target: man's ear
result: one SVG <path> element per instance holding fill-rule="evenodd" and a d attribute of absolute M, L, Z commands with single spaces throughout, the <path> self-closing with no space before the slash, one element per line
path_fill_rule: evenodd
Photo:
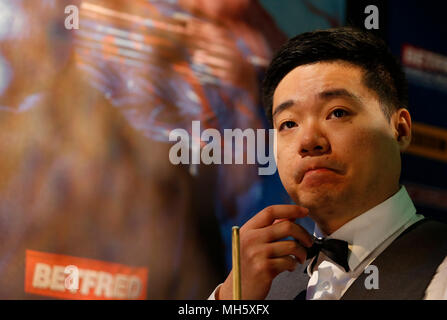
<path fill-rule="evenodd" d="M 406 108 L 400 108 L 393 113 L 391 120 L 395 134 L 395 137 L 399 145 L 401 152 L 407 149 L 411 142 L 412 132 L 411 133 L 412 127 L 412 123 L 411 116 L 409 112 Z"/>

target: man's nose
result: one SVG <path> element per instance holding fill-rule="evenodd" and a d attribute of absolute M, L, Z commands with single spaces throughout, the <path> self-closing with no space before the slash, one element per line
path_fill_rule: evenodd
<path fill-rule="evenodd" d="M 306 125 L 301 126 L 301 133 L 300 142 L 298 147 L 299 153 L 302 157 L 309 156 L 317 156 L 325 154 L 330 151 L 330 144 L 327 138 L 321 131 L 317 125 L 313 124 Z"/>

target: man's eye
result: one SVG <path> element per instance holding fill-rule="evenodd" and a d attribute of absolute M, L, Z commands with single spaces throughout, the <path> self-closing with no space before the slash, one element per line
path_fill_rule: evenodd
<path fill-rule="evenodd" d="M 284 129 L 290 129 L 298 125 L 293 121 L 286 121 L 284 122 L 280 125 L 279 130 L 280 131 Z"/>
<path fill-rule="evenodd" d="M 347 111 L 346 111 L 342 109 L 337 109 L 333 111 L 330 115 L 330 117 L 340 118 L 346 116 L 348 114 Z"/>

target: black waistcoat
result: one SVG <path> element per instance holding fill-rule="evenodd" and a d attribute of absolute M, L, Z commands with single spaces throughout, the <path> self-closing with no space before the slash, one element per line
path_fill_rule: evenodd
<path fill-rule="evenodd" d="M 372 263 L 379 269 L 379 289 L 365 289 L 365 280 L 370 274 L 363 273 L 356 279 L 341 298 L 343 300 L 371 300 L 376 299 L 415 300 L 424 298 L 425 292 L 438 267 L 447 255 L 447 224 L 427 219 L 423 219 L 409 227 L 382 252 Z M 295 299 L 305 299 L 306 290 L 309 278 L 305 270 L 308 262 L 296 268 L 294 272 L 283 272 L 275 278 L 266 299 L 290 300 Z"/>

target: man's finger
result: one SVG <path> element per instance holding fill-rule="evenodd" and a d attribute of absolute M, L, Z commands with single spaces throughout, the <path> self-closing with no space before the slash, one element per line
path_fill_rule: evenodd
<path fill-rule="evenodd" d="M 294 258 L 290 256 L 285 256 L 280 258 L 268 259 L 270 260 L 270 264 L 273 272 L 276 274 L 282 273 L 282 272 L 287 270 L 291 272 L 294 270 L 297 265 L 298 261 Z"/>
<path fill-rule="evenodd" d="M 291 255 L 295 257 L 301 265 L 307 258 L 307 252 L 305 248 L 295 241 L 291 240 L 287 240 L 285 241 L 281 241 L 267 244 L 267 252 L 270 258 L 275 258 L 289 256 Z"/>
<path fill-rule="evenodd" d="M 286 220 L 261 229 L 264 232 L 260 232 L 258 241 L 263 242 L 272 242 L 280 240 L 288 237 L 292 237 L 301 244 L 306 247 L 311 247 L 313 242 L 313 238 L 307 231 L 304 227 L 293 222 Z"/>
<path fill-rule="evenodd" d="M 289 221 L 293 222 L 297 219 L 293 218 L 290 218 L 292 219 L 275 219 L 273 223 L 274 224 L 284 221 Z"/>
<path fill-rule="evenodd" d="M 292 219 L 301 218 L 307 216 L 309 212 L 307 208 L 302 207 L 295 205 L 273 205 L 264 209 L 252 218 L 246 223 L 246 228 L 256 229 L 265 227 L 273 224 L 276 219 Z"/>

